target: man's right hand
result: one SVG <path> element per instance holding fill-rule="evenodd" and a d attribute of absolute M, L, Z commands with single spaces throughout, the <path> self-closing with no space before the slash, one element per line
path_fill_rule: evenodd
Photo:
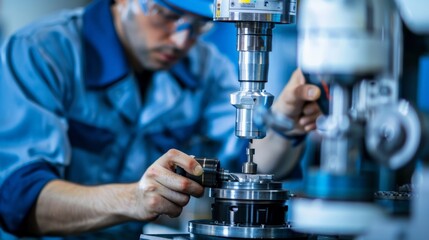
<path fill-rule="evenodd" d="M 175 217 L 179 216 L 183 208 L 188 202 L 191 195 L 197 197 L 202 196 L 204 190 L 202 186 L 197 183 L 174 172 L 175 167 L 179 166 L 189 173 L 195 175 L 202 175 L 203 169 L 193 157 L 177 150 L 170 150 L 149 167 L 139 182 L 128 184 L 108 184 L 96 186 L 85 186 L 58 179 L 49 182 L 42 190 L 35 204 L 28 215 L 22 230 L 31 235 L 61 235 L 76 234 L 95 230 L 132 220 L 146 221 L 153 220 L 163 214 Z"/>
<path fill-rule="evenodd" d="M 136 191 L 135 214 L 135 218 L 139 220 L 154 220 L 160 215 L 164 214 L 173 217 L 179 216 L 184 206 L 189 202 L 190 196 L 199 197 L 203 195 L 204 191 L 203 187 L 197 183 L 185 177 L 179 175 L 174 172 L 176 166 L 179 166 L 189 173 L 199 177 L 203 172 L 201 165 L 192 157 L 178 150 L 171 149 L 150 166 L 142 177 L 138 184 L 138 188 Z"/>

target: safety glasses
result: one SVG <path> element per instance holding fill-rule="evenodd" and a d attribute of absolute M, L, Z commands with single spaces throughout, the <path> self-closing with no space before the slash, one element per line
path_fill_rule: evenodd
<path fill-rule="evenodd" d="M 144 14 L 148 16 L 151 16 L 150 20 L 152 24 L 156 27 L 163 28 L 167 33 L 172 33 L 184 30 L 190 30 L 190 37 L 196 37 L 210 30 L 213 24 L 211 21 L 205 19 L 198 16 L 183 12 L 176 8 L 161 0 L 138 0 L 141 6 Z"/>

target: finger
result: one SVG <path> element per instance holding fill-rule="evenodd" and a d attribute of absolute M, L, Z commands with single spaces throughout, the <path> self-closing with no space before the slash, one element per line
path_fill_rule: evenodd
<path fill-rule="evenodd" d="M 144 191 L 147 189 L 143 188 L 141 189 L 146 197 L 144 201 L 146 206 L 147 210 L 152 213 L 153 217 L 150 219 L 154 220 L 160 215 L 165 214 L 171 216 L 177 216 L 181 213 L 182 209 L 183 208 L 179 206 L 165 198 L 159 194 L 156 193 L 155 188 L 157 191 L 157 188 L 150 187 L 152 188 L 147 190 L 150 192 L 148 192 Z"/>
<path fill-rule="evenodd" d="M 307 132 L 309 132 L 316 129 L 317 127 L 318 126 L 314 123 L 307 125 L 304 127 L 304 130 Z"/>
<path fill-rule="evenodd" d="M 306 83 L 304 77 L 299 69 L 298 69 L 294 71 L 287 84 L 285 88 L 284 88 L 279 96 L 279 99 L 283 99 L 283 101 L 288 102 L 294 102 L 295 100 L 292 94 L 297 87 Z"/>
<path fill-rule="evenodd" d="M 306 84 L 298 86 L 295 89 L 294 95 L 298 101 L 314 101 L 318 99 L 319 98 L 321 94 L 320 90 L 317 86 L 309 84 Z"/>
<path fill-rule="evenodd" d="M 320 91 L 317 86 L 306 84 L 302 73 L 298 68 L 293 74 L 288 83 L 284 89 L 276 102 L 274 103 L 273 108 L 275 111 L 282 112 L 291 118 L 298 118 L 302 113 L 302 109 L 304 104 L 308 101 L 312 101 L 313 99 L 317 99 L 320 95 Z"/>
<path fill-rule="evenodd" d="M 315 114 L 303 116 L 301 116 L 298 122 L 298 124 L 304 127 L 307 125 L 315 123 L 320 114 L 316 113 Z"/>
<path fill-rule="evenodd" d="M 316 114 L 321 114 L 320 108 L 319 107 L 316 102 L 309 102 L 304 105 L 303 112 L 304 115 L 312 115 L 318 113 Z"/>
<path fill-rule="evenodd" d="M 297 68 L 292 75 L 287 84 L 283 89 L 277 100 L 274 103 L 272 108 L 277 112 L 281 112 L 287 115 L 288 117 L 293 118 L 300 116 L 303 101 L 298 101 L 295 95 L 295 89 L 299 86 L 305 84 L 305 80 L 303 76 L 301 71 Z"/>
<path fill-rule="evenodd" d="M 186 194 L 199 197 L 204 193 L 204 189 L 201 185 L 194 181 L 188 178 L 179 175 L 175 173 L 170 170 L 163 167 L 155 164 L 148 169 L 146 174 L 148 178 L 154 179 L 157 182 L 167 188 L 177 192 Z"/>
<path fill-rule="evenodd" d="M 190 196 L 188 194 L 184 194 L 173 190 L 165 186 L 161 183 L 159 183 L 157 187 L 157 193 L 159 194 L 169 201 L 180 207 L 182 207 L 186 205 L 189 201 L 190 200 Z"/>
<path fill-rule="evenodd" d="M 305 84 L 305 79 L 301 70 L 300 69 L 296 69 L 293 73 L 289 80 L 288 85 L 289 85 L 293 88 L 297 86 Z"/>
<path fill-rule="evenodd" d="M 178 217 L 181 213 L 183 208 L 170 201 L 167 199 L 160 196 L 160 197 L 157 204 L 154 206 L 156 210 L 160 215 L 163 214 L 167 215 L 171 217 Z"/>
<path fill-rule="evenodd" d="M 161 165 L 173 171 L 177 165 L 181 167 L 187 172 L 196 176 L 198 176 L 202 175 L 203 171 L 203 170 L 200 164 L 192 157 L 178 150 L 174 149 L 170 149 L 169 151 L 159 158 Z"/>

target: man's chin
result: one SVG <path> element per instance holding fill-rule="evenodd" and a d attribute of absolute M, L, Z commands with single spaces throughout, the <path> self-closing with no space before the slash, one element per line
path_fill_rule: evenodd
<path fill-rule="evenodd" d="M 176 58 L 178 59 L 171 60 L 153 59 L 150 61 L 149 61 L 142 59 L 139 60 L 141 64 L 142 67 L 147 70 L 154 71 L 168 70 L 178 62 L 180 58 Z"/>
<path fill-rule="evenodd" d="M 165 62 L 159 61 L 154 64 L 153 63 L 154 69 L 152 69 L 153 71 L 162 70 L 167 70 L 174 66 L 178 61 L 176 59 L 175 61 L 171 61 Z"/>

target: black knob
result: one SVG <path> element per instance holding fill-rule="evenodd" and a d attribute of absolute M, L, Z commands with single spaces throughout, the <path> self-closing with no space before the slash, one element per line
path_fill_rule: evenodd
<path fill-rule="evenodd" d="M 203 174 L 200 176 L 196 176 L 188 173 L 182 168 L 177 166 L 175 170 L 176 173 L 182 176 L 184 176 L 197 182 L 203 186 L 206 187 L 214 187 L 218 186 L 219 183 L 220 185 L 220 161 L 216 159 L 204 158 L 195 158 L 196 161 L 202 166 L 203 170 Z"/>

